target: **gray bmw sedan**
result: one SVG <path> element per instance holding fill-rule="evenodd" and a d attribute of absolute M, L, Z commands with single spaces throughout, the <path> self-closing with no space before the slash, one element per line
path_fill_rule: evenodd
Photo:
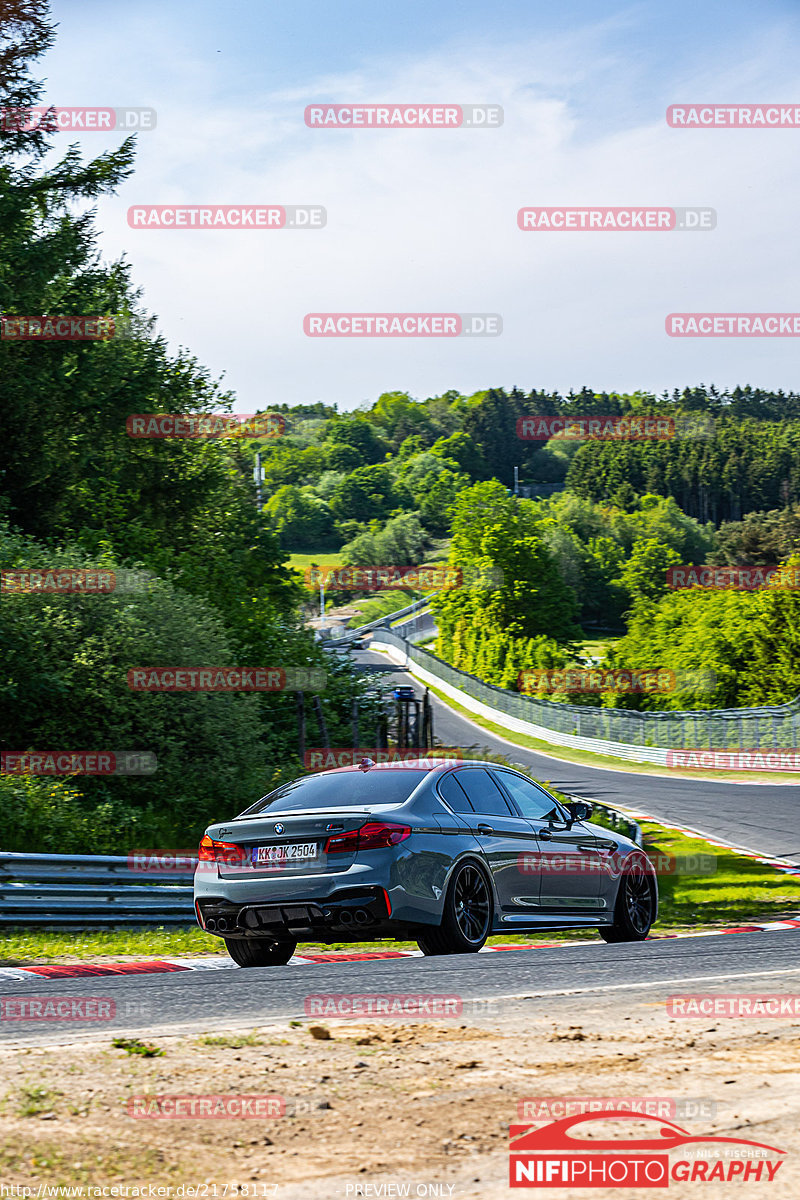
<path fill-rule="evenodd" d="M 195 881 L 195 910 L 201 928 L 224 938 L 230 956 L 242 967 L 287 963 L 300 941 L 333 942 L 412 938 L 426 955 L 477 952 L 490 935 L 596 928 L 607 942 L 645 939 L 657 914 L 656 873 L 646 854 L 628 838 L 589 822 L 592 806 L 578 801 L 564 805 L 540 785 L 514 769 L 485 762 L 428 759 L 379 765 L 366 758 L 360 764 L 305 776 L 276 789 L 236 817 L 209 827 L 201 842 Z"/>

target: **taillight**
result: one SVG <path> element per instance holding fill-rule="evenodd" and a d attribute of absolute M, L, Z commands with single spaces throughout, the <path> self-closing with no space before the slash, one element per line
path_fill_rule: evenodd
<path fill-rule="evenodd" d="M 246 852 L 241 846 L 211 839 L 208 835 L 204 835 L 200 843 L 198 855 L 199 861 L 215 862 L 230 866 L 243 865 L 246 861 Z"/>
<path fill-rule="evenodd" d="M 328 839 L 324 848 L 326 854 L 348 853 L 357 851 L 358 847 L 358 831 L 354 830 L 343 834 L 336 835 Z"/>
<path fill-rule="evenodd" d="M 364 825 L 359 829 L 336 835 L 328 839 L 325 845 L 325 854 L 354 853 L 363 850 L 386 848 L 396 845 L 410 836 L 412 830 L 406 826 L 381 822 L 371 822 Z"/>

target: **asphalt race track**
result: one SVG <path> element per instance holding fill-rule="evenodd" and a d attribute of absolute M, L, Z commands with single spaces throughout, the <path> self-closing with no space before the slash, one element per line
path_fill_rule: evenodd
<path fill-rule="evenodd" d="M 121 1034 L 191 1033 L 219 1029 L 242 1029 L 295 1019 L 307 1022 L 306 997 L 331 994 L 454 995 L 462 998 L 465 1018 L 481 1013 L 480 1001 L 495 1001 L 485 1012 L 512 1018 L 552 1017 L 556 1023 L 591 1005 L 656 1012 L 671 994 L 686 992 L 707 994 L 726 990 L 749 994 L 796 994 L 800 980 L 800 932 L 796 931 L 669 939 L 613 945 L 590 943 L 555 949 L 507 951 L 503 953 L 381 960 L 322 965 L 184 972 L 173 974 L 0 982 L 0 998 L 6 1011 L 9 1001 L 26 998 L 101 998 L 113 1000 L 117 1014 L 108 1020 L 0 1020 L 0 1042 L 59 1043 Z"/>
<path fill-rule="evenodd" d="M 639 810 L 665 823 L 697 829 L 723 841 L 768 856 L 774 856 L 800 863 L 800 786 L 781 784 L 744 784 L 668 777 L 602 769 L 565 762 L 509 743 L 459 715 L 432 694 L 435 736 L 443 746 L 486 747 L 507 755 L 510 760 L 531 768 L 536 776 L 560 790 L 604 803 Z M 354 658 L 368 670 L 387 671 L 387 681 L 412 684 L 419 696 L 425 687 L 383 654 L 366 650 L 354 652 Z"/>

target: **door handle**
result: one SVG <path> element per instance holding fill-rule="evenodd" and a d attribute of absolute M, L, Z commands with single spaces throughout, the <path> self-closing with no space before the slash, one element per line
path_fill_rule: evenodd
<path fill-rule="evenodd" d="M 549 829 L 542 829 L 537 832 L 538 837 L 543 840 L 552 840 L 553 834 Z"/>
<path fill-rule="evenodd" d="M 593 844 L 578 844 L 578 850 L 588 852 L 596 851 L 597 847 Z"/>
<path fill-rule="evenodd" d="M 477 829 L 478 833 L 490 835 L 494 832 L 492 827 L 488 825 L 484 824 L 478 824 Z"/>

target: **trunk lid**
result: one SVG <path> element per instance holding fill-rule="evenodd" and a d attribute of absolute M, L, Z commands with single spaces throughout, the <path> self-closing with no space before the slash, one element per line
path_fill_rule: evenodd
<path fill-rule="evenodd" d="M 371 816 L 367 808 L 349 809 L 340 807 L 336 809 L 255 815 L 211 826 L 207 833 L 212 839 L 239 846 L 245 851 L 247 861 L 242 865 L 219 864 L 220 878 L 251 878 L 345 871 L 352 864 L 355 853 L 337 853 L 329 856 L 324 853 L 324 846 L 330 837 L 360 828 Z M 315 857 L 277 860 L 269 863 L 253 863 L 253 850 L 259 847 L 271 847 L 270 854 L 297 853 L 292 847 L 306 847 L 316 846 Z"/>

